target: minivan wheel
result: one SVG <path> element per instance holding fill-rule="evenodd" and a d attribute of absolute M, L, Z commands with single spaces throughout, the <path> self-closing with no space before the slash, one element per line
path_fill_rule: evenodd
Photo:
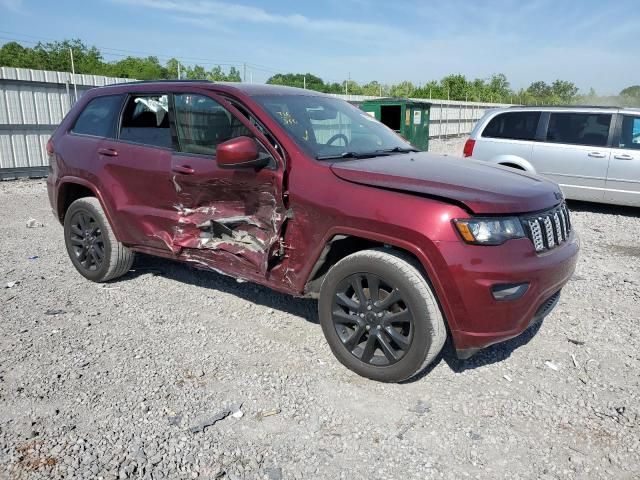
<path fill-rule="evenodd" d="M 390 249 L 373 249 L 358 252 L 344 258 L 330 269 L 321 286 L 319 301 L 319 317 L 324 334 L 334 354 L 341 363 L 358 374 L 374 380 L 386 382 L 399 382 L 415 376 L 434 360 L 442 348 L 446 339 L 446 330 L 443 318 L 432 290 L 424 276 L 408 256 Z"/>
<path fill-rule="evenodd" d="M 86 197 L 74 201 L 69 207 L 64 218 L 64 232 L 65 242 L 68 254 L 74 266 L 84 277 L 95 282 L 104 282 L 122 276 L 130 270 L 134 259 L 134 253 L 117 240 L 97 198 L 91 197 Z"/>

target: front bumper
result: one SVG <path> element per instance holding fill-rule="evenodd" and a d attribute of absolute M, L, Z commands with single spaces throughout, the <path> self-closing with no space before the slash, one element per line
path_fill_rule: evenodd
<path fill-rule="evenodd" d="M 560 297 L 560 290 L 546 300 L 539 308 L 525 329 L 525 330 L 543 321 L 546 316 L 549 315 L 558 302 Z M 464 360 L 471 357 L 481 350 L 497 343 L 504 342 L 521 334 L 519 333 L 511 337 L 501 338 L 492 343 L 480 347 L 461 349 L 456 349 L 456 354 L 459 359 Z"/>
<path fill-rule="evenodd" d="M 444 295 L 446 299 L 449 324 L 455 348 L 460 358 L 467 358 L 482 348 L 518 336 L 531 325 L 541 320 L 550 312 L 557 302 L 560 291 L 572 276 L 576 266 L 580 243 L 574 230 L 562 245 L 541 254 L 536 254 L 530 240 L 525 238 L 509 241 L 499 246 L 477 246 L 464 244 L 460 242 L 441 242 L 438 246 L 444 262 L 448 267 L 448 273 L 442 283 Z M 528 283 L 529 287 L 524 295 L 514 300 L 496 301 L 491 292 L 493 285 Z"/>

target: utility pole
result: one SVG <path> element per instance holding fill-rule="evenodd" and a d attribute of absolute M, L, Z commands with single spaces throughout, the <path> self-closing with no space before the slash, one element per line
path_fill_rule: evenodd
<path fill-rule="evenodd" d="M 348 78 L 347 82 L 345 86 L 345 94 L 348 95 L 348 87 L 350 80 L 350 71 L 348 74 Z"/>
<path fill-rule="evenodd" d="M 303 78 L 303 88 L 306 89 L 306 75 L 304 75 Z"/>
<path fill-rule="evenodd" d="M 179 60 L 177 63 L 177 70 L 178 80 L 181 80 L 181 66 Z"/>
<path fill-rule="evenodd" d="M 75 76 L 75 71 L 73 53 L 71 46 L 69 49 L 71 62 L 71 66 L 73 79 L 74 91 L 75 101 L 76 103 L 78 99 L 77 90 L 77 86 Z"/>
<path fill-rule="evenodd" d="M 246 63 L 247 62 L 243 63 L 243 82 L 247 83 L 246 82 Z"/>
<path fill-rule="evenodd" d="M 380 97 L 384 96 L 382 94 L 382 85 L 380 85 Z"/>

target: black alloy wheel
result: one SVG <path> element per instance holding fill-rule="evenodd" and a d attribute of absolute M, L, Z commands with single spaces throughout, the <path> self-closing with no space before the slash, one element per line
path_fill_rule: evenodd
<path fill-rule="evenodd" d="M 337 334 L 345 347 L 351 354 L 364 363 L 374 366 L 388 366 L 400 361 L 411 346 L 414 333 L 414 322 L 412 313 L 400 289 L 372 273 L 354 273 L 339 283 L 333 298 L 332 309 L 332 321 Z"/>
<path fill-rule="evenodd" d="M 89 211 L 79 210 L 72 215 L 70 223 L 69 240 L 74 254 L 80 265 L 88 271 L 95 271 L 100 269 L 104 260 L 105 252 L 105 246 L 101 228 L 99 224 Z"/>

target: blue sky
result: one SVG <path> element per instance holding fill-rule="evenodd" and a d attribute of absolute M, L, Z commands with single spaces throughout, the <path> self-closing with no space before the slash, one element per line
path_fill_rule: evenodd
<path fill-rule="evenodd" d="M 187 63 L 223 64 L 248 62 L 260 66 L 248 69 L 255 82 L 265 81 L 273 72 L 312 72 L 329 81 L 341 81 L 349 76 L 360 83 L 374 80 L 389 83 L 407 79 L 419 84 L 452 73 L 461 73 L 472 78 L 484 78 L 494 73 L 505 73 L 514 88 L 524 87 L 536 80 L 552 81 L 557 78 L 573 81 L 585 92 L 592 86 L 600 93 L 617 93 L 626 86 L 640 83 L 640 6 L 637 0 L 496 0 L 492 1 L 434 0 L 316 0 L 312 2 L 180 0 L 88 0 L 82 1 L 0 0 L 0 44 L 14 38 L 29 41 L 75 38 L 104 49 L 106 59 L 118 59 L 124 50 L 155 54 L 162 60 L 174 55 Z"/>

